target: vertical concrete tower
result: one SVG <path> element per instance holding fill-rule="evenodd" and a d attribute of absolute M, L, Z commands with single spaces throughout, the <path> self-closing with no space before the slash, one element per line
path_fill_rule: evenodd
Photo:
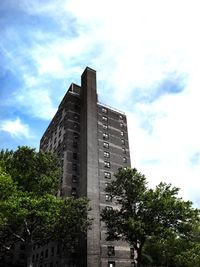
<path fill-rule="evenodd" d="M 87 196 L 90 200 L 91 210 L 90 215 L 93 219 L 93 224 L 92 229 L 88 231 L 87 236 L 87 267 L 100 266 L 100 225 L 99 202 L 99 190 L 98 167 L 98 149 L 97 142 L 98 138 L 97 125 L 97 103 L 96 80 L 96 72 L 90 68 L 86 68 L 82 75 L 81 80 L 81 119 L 80 132 L 81 136 L 80 147 L 80 151 L 82 151 L 80 158 L 80 192 L 82 196 Z"/>
<path fill-rule="evenodd" d="M 108 183 L 114 178 L 114 174 L 121 167 L 125 168 L 130 166 L 130 158 L 126 117 L 124 113 L 106 105 L 99 103 L 97 98 L 96 77 L 96 71 L 88 67 L 84 71 L 81 77 L 81 86 L 72 83 L 60 104 L 58 110 L 50 123 L 41 140 L 40 147 L 43 151 L 50 151 L 57 154 L 60 158 L 63 166 L 63 173 L 60 182 L 60 196 L 67 196 L 71 195 L 75 197 L 84 196 L 88 197 L 90 200 L 91 211 L 89 216 L 93 218 L 92 228 L 88 230 L 86 238 L 82 242 L 79 251 L 76 251 L 72 254 L 61 255 L 55 253 L 44 259 L 41 263 L 51 266 L 80 267 L 126 267 L 131 265 L 132 258 L 130 247 L 125 243 L 120 241 L 116 242 L 108 242 L 105 240 L 106 234 L 106 229 L 104 223 L 100 221 L 100 211 L 105 207 L 114 206 L 111 200 L 104 190 Z M 54 251 L 54 242 L 48 247 L 42 249 Z M 33 267 L 37 266 L 38 263 L 34 262 Z M 35 253 L 34 259 L 38 252 Z"/>

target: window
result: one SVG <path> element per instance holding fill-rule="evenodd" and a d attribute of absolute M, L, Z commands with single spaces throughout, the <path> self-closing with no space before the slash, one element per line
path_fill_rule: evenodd
<path fill-rule="evenodd" d="M 125 157 L 123 157 L 123 163 L 127 163 L 127 158 Z"/>
<path fill-rule="evenodd" d="M 108 129 L 108 126 L 105 124 L 103 124 L 103 129 L 106 130 Z"/>
<path fill-rule="evenodd" d="M 72 181 L 73 183 L 77 183 L 77 176 L 76 175 L 72 175 Z"/>
<path fill-rule="evenodd" d="M 73 153 L 73 159 L 77 160 L 78 156 L 78 154 L 77 153 Z"/>
<path fill-rule="evenodd" d="M 46 249 L 45 254 L 45 258 L 48 258 L 48 249 Z"/>
<path fill-rule="evenodd" d="M 104 207 L 108 210 L 112 210 L 114 209 L 110 206 L 109 206 Z"/>
<path fill-rule="evenodd" d="M 58 243 L 57 248 L 57 255 L 60 254 L 60 245 Z"/>
<path fill-rule="evenodd" d="M 126 150 L 127 149 L 123 148 L 122 149 L 123 154 L 126 154 Z"/>
<path fill-rule="evenodd" d="M 114 246 L 108 246 L 108 256 L 114 256 L 115 254 Z"/>
<path fill-rule="evenodd" d="M 105 188 L 107 188 L 109 184 L 110 183 L 105 183 Z"/>
<path fill-rule="evenodd" d="M 20 245 L 20 250 L 25 250 L 25 245 L 23 244 Z"/>
<path fill-rule="evenodd" d="M 121 131 L 120 135 L 123 136 L 124 136 L 124 131 Z"/>
<path fill-rule="evenodd" d="M 79 110 L 79 105 L 75 104 L 74 104 L 74 108 L 75 110 Z"/>
<path fill-rule="evenodd" d="M 108 121 L 108 118 L 106 116 L 102 116 L 102 120 L 106 122 Z"/>
<path fill-rule="evenodd" d="M 115 262 L 114 261 L 110 262 L 110 260 L 108 263 L 108 267 L 115 267 Z"/>
<path fill-rule="evenodd" d="M 106 151 L 104 151 L 104 157 L 109 158 L 110 157 L 110 153 Z"/>
<path fill-rule="evenodd" d="M 76 120 L 79 121 L 79 117 L 76 113 L 74 116 L 75 121 Z"/>
<path fill-rule="evenodd" d="M 110 202 L 112 200 L 110 195 L 106 194 L 105 198 L 106 200 L 106 201 Z"/>
<path fill-rule="evenodd" d="M 72 188 L 71 194 L 72 196 L 76 196 L 77 194 L 76 188 Z"/>
<path fill-rule="evenodd" d="M 121 139 L 121 143 L 124 145 L 125 144 L 125 140 L 123 139 Z"/>
<path fill-rule="evenodd" d="M 104 161 L 104 167 L 109 168 L 110 168 L 110 162 Z"/>
<path fill-rule="evenodd" d="M 102 112 L 105 113 L 107 113 L 107 109 L 106 108 L 102 108 Z"/>
<path fill-rule="evenodd" d="M 76 148 L 78 147 L 78 145 L 77 141 L 73 141 L 73 147 Z"/>
<path fill-rule="evenodd" d="M 34 263 L 35 259 L 35 255 L 32 255 L 32 263 Z"/>
<path fill-rule="evenodd" d="M 120 126 L 122 129 L 124 125 L 121 121 Z"/>
<path fill-rule="evenodd" d="M 111 173 L 109 172 L 104 172 L 104 177 L 108 179 L 111 179 Z"/>
<path fill-rule="evenodd" d="M 105 148 L 109 148 L 109 143 L 105 142 L 103 144 L 104 149 Z"/>
<path fill-rule="evenodd" d="M 103 137 L 104 141 L 105 139 L 109 139 L 109 135 L 107 133 L 103 133 Z"/>
<path fill-rule="evenodd" d="M 134 259 L 134 248 L 130 248 L 130 258 Z"/>
<path fill-rule="evenodd" d="M 119 115 L 119 119 L 122 120 L 123 120 L 123 116 L 121 115 Z"/>
<path fill-rule="evenodd" d="M 76 123 L 73 124 L 74 129 L 78 129 L 78 124 Z"/>
<path fill-rule="evenodd" d="M 54 247 L 51 247 L 51 256 L 54 256 Z"/>
<path fill-rule="evenodd" d="M 74 163 L 72 165 L 72 170 L 77 171 L 77 165 L 78 164 Z"/>
<path fill-rule="evenodd" d="M 24 253 L 20 253 L 19 256 L 20 259 L 25 259 L 25 254 Z"/>
<path fill-rule="evenodd" d="M 40 254 L 40 259 L 43 259 L 44 256 L 44 252 L 42 250 Z"/>
<path fill-rule="evenodd" d="M 74 140 L 78 140 L 79 138 L 79 134 L 75 132 L 73 132 L 73 134 Z"/>

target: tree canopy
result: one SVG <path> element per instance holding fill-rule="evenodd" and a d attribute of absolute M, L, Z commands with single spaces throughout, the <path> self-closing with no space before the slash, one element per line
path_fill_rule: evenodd
<path fill-rule="evenodd" d="M 90 220 L 86 217 L 89 209 L 88 200 L 83 198 L 78 199 L 67 197 L 61 198 L 57 197 L 57 193 L 59 185 L 60 168 L 58 159 L 53 155 L 49 153 L 38 152 L 34 149 L 26 147 L 19 147 L 15 152 L 11 151 L 1 151 L 0 156 L 0 251 L 3 253 L 9 250 L 15 242 L 19 241 L 24 243 L 29 247 L 34 243 L 42 243 L 51 240 L 58 240 L 66 244 L 72 245 L 81 233 L 85 233 L 90 224 Z"/>
<path fill-rule="evenodd" d="M 149 189 L 147 186 L 147 181 L 146 177 L 135 169 L 129 169 L 125 170 L 121 168 L 115 176 L 117 178 L 111 182 L 105 189 L 112 199 L 114 205 L 112 209 L 108 208 L 103 209 L 101 216 L 107 227 L 107 240 L 115 240 L 122 239 L 126 241 L 135 249 L 137 256 L 135 260 L 137 266 L 140 266 L 142 250 L 145 243 L 153 237 L 158 239 L 162 238 L 165 239 L 170 237 L 177 238 L 184 238 L 188 240 L 192 237 L 193 226 L 199 222 L 199 210 L 192 208 L 192 202 L 184 200 L 178 196 L 179 189 L 170 185 L 172 184 L 161 183 L 154 189 Z"/>

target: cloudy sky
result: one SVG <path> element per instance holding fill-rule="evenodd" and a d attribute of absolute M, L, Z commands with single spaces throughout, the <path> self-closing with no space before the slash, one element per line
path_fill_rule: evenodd
<path fill-rule="evenodd" d="M 125 111 L 128 117 L 130 146 L 132 165 L 147 176 L 152 187 L 161 181 L 170 182 L 174 185 L 180 187 L 182 196 L 193 201 L 195 205 L 200 207 L 200 127 L 198 118 L 200 113 L 200 81 L 199 77 L 200 65 L 200 2 L 193 0 L 89 0 L 8 0 L 0 2 L 0 149 L 4 148 L 14 149 L 19 145 L 27 145 L 38 148 L 39 141 L 43 133 L 71 82 L 80 83 L 80 76 L 86 66 L 89 66 L 97 71 L 99 101 Z"/>

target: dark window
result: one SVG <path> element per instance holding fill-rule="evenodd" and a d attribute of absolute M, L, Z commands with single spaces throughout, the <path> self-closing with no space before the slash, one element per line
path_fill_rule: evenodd
<path fill-rule="evenodd" d="M 102 112 L 105 113 L 107 113 L 107 109 L 106 108 L 102 108 Z"/>
<path fill-rule="evenodd" d="M 124 124 L 122 123 L 120 123 L 120 127 L 123 128 L 124 126 Z"/>
<path fill-rule="evenodd" d="M 78 156 L 78 154 L 77 153 L 73 153 L 73 159 L 77 160 Z"/>
<path fill-rule="evenodd" d="M 51 247 L 51 256 L 54 256 L 54 247 Z"/>
<path fill-rule="evenodd" d="M 123 139 L 121 139 L 121 143 L 124 145 L 125 144 L 125 140 Z"/>
<path fill-rule="evenodd" d="M 74 108 L 75 110 L 79 110 L 79 105 L 75 104 L 74 104 Z"/>
<path fill-rule="evenodd" d="M 79 138 L 79 134 L 75 132 L 73 133 L 74 139 L 74 140 L 78 140 Z"/>
<path fill-rule="evenodd" d="M 78 164 L 74 163 L 72 165 L 72 170 L 77 171 L 77 165 Z"/>
<path fill-rule="evenodd" d="M 57 245 L 57 254 L 60 254 L 60 247 L 61 246 Z"/>
<path fill-rule="evenodd" d="M 24 253 L 20 253 L 19 256 L 20 259 L 25 259 L 25 254 Z"/>
<path fill-rule="evenodd" d="M 133 260 L 134 256 L 134 248 L 130 248 L 130 258 L 132 258 Z"/>
<path fill-rule="evenodd" d="M 72 175 L 72 181 L 73 183 L 77 183 L 77 176 L 76 175 Z"/>
<path fill-rule="evenodd" d="M 110 195 L 106 194 L 105 198 L 106 200 L 106 201 L 110 202 L 112 199 Z"/>
<path fill-rule="evenodd" d="M 73 141 L 73 147 L 76 148 L 78 147 L 78 145 L 77 141 Z"/>
<path fill-rule="evenodd" d="M 127 163 L 127 158 L 125 157 L 123 157 L 123 163 Z"/>
<path fill-rule="evenodd" d="M 113 261 L 111 262 L 110 260 L 108 263 L 108 267 L 115 267 L 115 262 Z"/>
<path fill-rule="evenodd" d="M 104 172 L 104 177 L 108 179 L 112 178 L 111 177 L 111 173 L 109 172 Z"/>
<path fill-rule="evenodd" d="M 46 249 L 45 254 L 45 258 L 48 258 L 48 249 Z"/>
<path fill-rule="evenodd" d="M 110 157 L 110 153 L 106 151 L 104 151 L 104 157 L 109 158 Z"/>
<path fill-rule="evenodd" d="M 104 167 L 109 168 L 110 168 L 110 162 L 104 161 Z"/>
<path fill-rule="evenodd" d="M 76 113 L 74 116 L 75 121 L 76 120 L 79 121 L 79 117 Z"/>
<path fill-rule="evenodd" d="M 103 144 L 104 149 L 105 148 L 109 148 L 109 143 L 105 142 Z"/>
<path fill-rule="evenodd" d="M 35 259 L 35 255 L 32 255 L 32 261 L 34 264 Z"/>
<path fill-rule="evenodd" d="M 103 133 L 103 137 L 104 141 L 105 139 L 109 139 L 109 135 L 107 133 Z"/>
<path fill-rule="evenodd" d="M 119 119 L 122 120 L 123 120 L 123 116 L 121 115 L 119 115 Z"/>
<path fill-rule="evenodd" d="M 123 154 L 126 154 L 126 150 L 127 149 L 123 148 L 122 149 Z"/>
<path fill-rule="evenodd" d="M 77 194 L 76 188 L 72 188 L 71 194 L 72 196 L 76 196 Z"/>
<path fill-rule="evenodd" d="M 102 120 L 106 122 L 108 121 L 108 118 L 106 116 L 102 116 Z"/>
<path fill-rule="evenodd" d="M 73 129 L 78 129 L 78 124 L 76 123 L 74 123 L 73 127 L 75 128 Z"/>
<path fill-rule="evenodd" d="M 107 188 L 109 184 L 110 183 L 105 183 L 105 188 Z"/>
<path fill-rule="evenodd" d="M 40 259 L 43 259 L 44 256 L 44 252 L 42 250 L 40 254 Z"/>
<path fill-rule="evenodd" d="M 114 246 L 108 246 L 108 256 L 114 256 L 115 254 Z"/>
<path fill-rule="evenodd" d="M 25 250 L 25 245 L 23 244 L 21 244 L 20 247 L 21 250 Z"/>
<path fill-rule="evenodd" d="M 108 125 L 103 124 L 103 129 L 106 130 L 108 129 Z"/>

